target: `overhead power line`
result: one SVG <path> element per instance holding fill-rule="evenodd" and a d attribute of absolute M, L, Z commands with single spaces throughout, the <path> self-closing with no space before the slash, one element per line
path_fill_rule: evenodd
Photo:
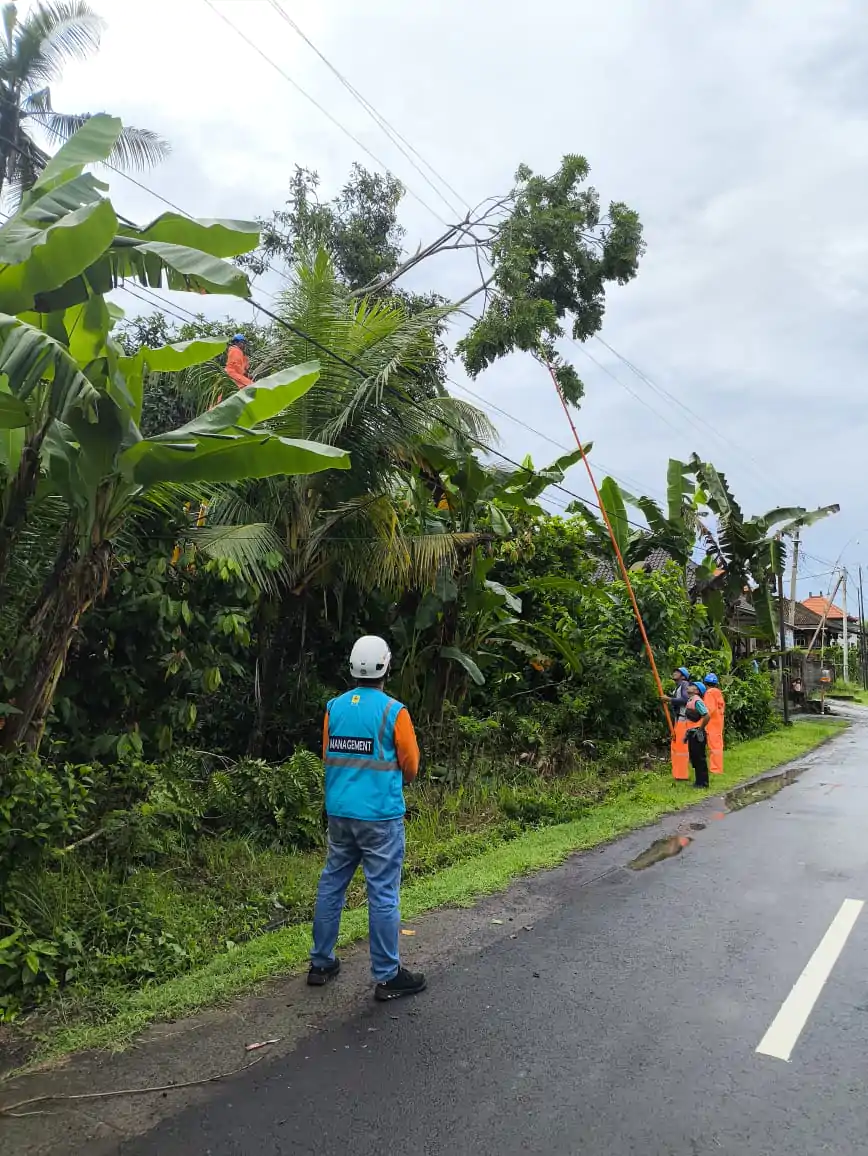
<path fill-rule="evenodd" d="M 306 332 L 260 305 L 259 308 L 276 323 L 306 341 L 319 351 L 365 380 L 369 377 L 363 370 Z M 540 471 L 526 466 L 495 448 L 456 426 L 441 415 L 438 419 L 440 423 L 457 435 L 484 452 L 505 462 L 517 469 L 533 476 L 542 476 Z M 574 500 L 597 509 L 602 508 L 592 499 L 588 499 L 558 483 L 550 483 L 549 488 L 559 491 Z M 628 524 L 640 531 L 647 532 L 647 526 L 628 519 Z M 125 291 L 135 297 L 146 300 L 133 290 L 123 285 Z M 168 312 L 172 312 L 167 302 L 163 302 Z M 176 314 L 176 319 L 185 320 Z"/>
<path fill-rule="evenodd" d="M 471 206 L 437 170 L 375 107 L 324 54 L 289 14 L 278 0 L 269 0 L 270 5 L 279 15 L 313 51 L 345 88 L 364 109 L 449 209 L 458 216 L 462 216 L 462 210 L 454 205 L 433 182 L 413 157 L 418 159 L 449 192 L 469 211 Z"/>
<path fill-rule="evenodd" d="M 482 395 L 451 378 L 447 378 L 449 384 L 465 393 L 481 405 L 488 407 L 529 432 L 560 450 L 566 453 L 572 452 L 571 447 L 560 442 L 541 431 L 536 429 L 514 414 L 497 405 Z M 620 477 L 609 467 L 598 458 L 594 458 L 595 462 L 613 478 L 627 488 L 636 489 L 647 489 L 644 484 L 626 477 Z"/>
<path fill-rule="evenodd" d="M 621 378 L 595 357 L 590 352 L 585 346 L 572 338 L 569 339 L 575 347 L 604 373 L 614 381 L 636 401 L 681 437 L 683 432 L 678 429 L 670 418 L 661 413 Z"/>
<path fill-rule="evenodd" d="M 218 8 L 212 0 L 203 0 L 207 7 L 268 64 L 289 84 L 306 99 L 383 170 L 399 180 L 386 163 L 382 160 L 357 137 L 336 117 L 300 85 L 235 23 Z M 449 222 L 434 209 L 405 182 L 401 181 L 408 194 L 412 197 L 447 228 L 451 227 Z"/>
<path fill-rule="evenodd" d="M 683 415 L 700 432 L 714 436 L 721 444 L 752 464 L 760 482 L 785 500 L 789 500 L 781 488 L 769 483 L 769 472 L 750 453 L 692 409 L 683 398 L 677 396 L 658 384 L 632 361 L 617 350 L 599 334 L 595 334 L 595 339 L 617 358 L 654 392 L 664 400 L 676 407 L 679 414 Z"/>

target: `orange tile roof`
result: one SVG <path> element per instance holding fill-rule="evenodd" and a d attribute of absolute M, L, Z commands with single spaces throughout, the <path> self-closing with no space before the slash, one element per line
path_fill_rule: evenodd
<path fill-rule="evenodd" d="M 830 603 L 830 600 L 824 596 L 813 596 L 802 600 L 802 605 L 817 614 L 822 616 L 825 611 L 827 619 L 836 619 L 843 620 L 843 610 Z"/>

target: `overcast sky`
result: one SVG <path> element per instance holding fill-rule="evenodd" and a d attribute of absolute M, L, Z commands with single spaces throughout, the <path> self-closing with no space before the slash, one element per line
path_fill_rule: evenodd
<path fill-rule="evenodd" d="M 658 497 L 664 495 L 667 458 L 697 451 L 727 473 L 746 513 L 758 513 L 776 505 L 841 503 L 842 513 L 808 531 L 801 593 L 830 589 L 829 569 L 841 553 L 850 568 L 868 560 L 868 509 L 864 498 L 868 435 L 866 292 L 868 288 L 868 15 L 864 0 L 540 0 L 531 5 L 489 0 L 281 1 L 320 49 L 470 203 L 507 190 L 520 161 L 549 174 L 567 151 L 587 156 L 602 200 L 622 199 L 640 212 L 649 249 L 634 283 L 610 292 L 602 337 L 656 386 L 683 401 L 667 400 L 595 339 L 583 350 L 564 346 L 587 385 L 578 425 L 600 469 Z M 353 161 L 378 166 L 200 0 L 90 0 L 109 23 L 98 58 L 70 69 L 55 90 L 55 106 L 65 111 L 109 111 L 171 139 L 172 160 L 142 179 L 195 216 L 256 217 L 281 204 L 295 163 L 319 170 L 325 196 L 337 190 Z M 449 219 L 449 211 L 351 96 L 265 0 L 215 0 L 215 5 L 431 207 Z M 569 431 L 548 379 L 531 360 L 515 356 L 496 365 L 470 387 L 554 440 L 568 445 Z M 503 453 L 545 464 L 558 449 L 498 414 Z M 457 297 L 472 285 L 472 269 L 445 256 L 425 269 L 426 286 Z M 408 194 L 401 211 L 409 249 L 443 230 L 435 215 Z M 112 176 L 113 197 L 122 212 L 147 220 L 163 208 L 155 199 Z M 585 494 L 588 486 L 576 467 L 566 485 Z"/>

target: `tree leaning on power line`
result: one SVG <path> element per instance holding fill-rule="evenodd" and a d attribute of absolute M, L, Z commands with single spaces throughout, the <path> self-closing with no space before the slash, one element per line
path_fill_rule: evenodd
<path fill-rule="evenodd" d="M 405 293 L 398 284 L 405 275 L 438 254 L 467 250 L 472 256 L 475 283 L 453 306 L 459 311 L 481 295 L 484 308 L 456 349 L 473 378 L 500 357 L 517 350 L 540 354 L 555 366 L 565 397 L 575 404 L 584 392 L 578 374 L 557 355 L 556 340 L 566 335 L 583 342 L 602 328 L 607 284 L 632 281 L 645 248 L 638 214 L 621 202 L 611 202 L 605 213 L 596 190 L 587 184 L 590 168 L 584 157 L 568 155 L 552 177 L 537 176 L 524 164 L 517 170 L 514 187 L 507 195 L 488 198 L 430 243 L 402 261 L 401 248 L 406 234 L 396 215 L 404 190 L 395 177 L 372 174 L 357 164 L 338 197 L 324 203 L 317 198 L 318 175 L 297 167 L 285 209 L 275 211 L 263 225 L 263 245 L 252 258 L 241 259 L 256 272 L 262 272 L 273 258 L 290 261 L 321 246 L 329 252 L 343 281 L 358 297 L 400 297 L 411 312 L 440 303 L 434 298 Z"/>
<path fill-rule="evenodd" d="M 20 21 L 15 3 L 3 5 L 0 38 L 0 191 L 8 187 L 21 191 L 31 188 L 51 157 L 34 140 L 31 129 L 36 126 L 57 143 L 66 142 L 93 114 L 67 114 L 54 111 L 49 84 L 60 79 L 64 64 L 72 60 L 85 59 L 99 49 L 103 20 L 82 0 L 58 0 L 50 3 L 39 3 Z M 107 159 L 116 165 L 141 169 L 159 162 L 169 153 L 169 144 L 152 131 L 125 126 Z"/>
<path fill-rule="evenodd" d="M 480 282 L 453 305 L 459 309 L 482 294 L 483 310 L 456 348 L 472 378 L 499 358 L 517 350 L 539 355 L 554 366 L 564 396 L 575 405 L 584 392 L 576 371 L 557 354 L 556 341 L 568 334 L 580 342 L 597 333 L 603 323 L 606 283 L 625 284 L 634 278 L 645 249 L 639 215 L 623 203 L 612 201 L 604 214 L 596 188 L 585 184 L 591 168 L 582 156 L 566 155 L 553 177 L 538 176 L 525 164 L 517 170 L 514 187 L 506 196 L 488 198 L 433 242 L 416 253 L 389 276 L 364 287 L 363 292 L 381 293 L 424 260 L 450 250 L 473 250 Z"/>

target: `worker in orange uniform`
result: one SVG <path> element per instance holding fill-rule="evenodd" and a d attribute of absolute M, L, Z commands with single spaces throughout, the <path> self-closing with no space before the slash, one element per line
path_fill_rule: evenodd
<path fill-rule="evenodd" d="M 387 695 L 383 689 L 392 659 L 387 642 L 378 636 L 363 636 L 353 645 L 349 666 L 355 687 L 328 702 L 323 729 L 323 758 L 325 766 L 325 807 L 328 819 L 328 858 L 319 883 L 313 923 L 313 947 L 307 981 L 310 986 L 323 986 L 338 974 L 341 964 L 335 953 L 346 890 L 360 864 L 365 874 L 369 916 L 369 945 L 376 1000 L 386 1001 L 419 993 L 427 986 L 425 976 L 402 967 L 399 955 L 400 916 L 399 890 L 405 847 L 403 787 L 417 777 L 420 754 L 412 722 L 404 705 Z"/>
<path fill-rule="evenodd" d="M 252 379 L 248 376 L 249 358 L 246 353 L 247 343 L 245 335 L 239 333 L 234 336 L 228 345 L 225 372 L 235 383 L 239 389 L 252 384 Z M 208 409 L 212 409 L 223 401 L 223 393 L 221 389 L 213 403 Z"/>
<path fill-rule="evenodd" d="M 705 677 L 706 693 L 703 700 L 709 711 L 709 722 L 707 728 L 709 767 L 711 773 L 722 774 L 724 770 L 724 741 L 725 699 L 720 689 L 718 676 L 711 671 Z"/>
<path fill-rule="evenodd" d="M 709 787 L 709 771 L 707 757 L 707 729 L 710 717 L 709 711 L 703 700 L 707 689 L 701 680 L 692 680 L 688 686 L 688 698 L 685 708 L 686 728 L 683 740 L 688 752 L 689 761 L 694 770 L 695 777 L 693 786 L 698 789 L 705 789 Z"/>
<path fill-rule="evenodd" d="M 226 371 L 227 375 L 235 382 L 239 389 L 252 384 L 252 379 L 248 376 L 249 358 L 246 351 L 247 343 L 245 335 L 239 333 L 234 336 L 229 344 L 227 352 Z"/>
<path fill-rule="evenodd" d="M 676 685 L 674 693 L 668 697 L 668 701 L 673 723 L 673 730 L 670 747 L 673 779 L 687 781 L 690 775 L 688 751 L 684 741 L 687 727 L 685 709 L 688 698 L 688 686 L 690 678 L 688 669 L 682 666 L 673 671 L 673 678 Z"/>

